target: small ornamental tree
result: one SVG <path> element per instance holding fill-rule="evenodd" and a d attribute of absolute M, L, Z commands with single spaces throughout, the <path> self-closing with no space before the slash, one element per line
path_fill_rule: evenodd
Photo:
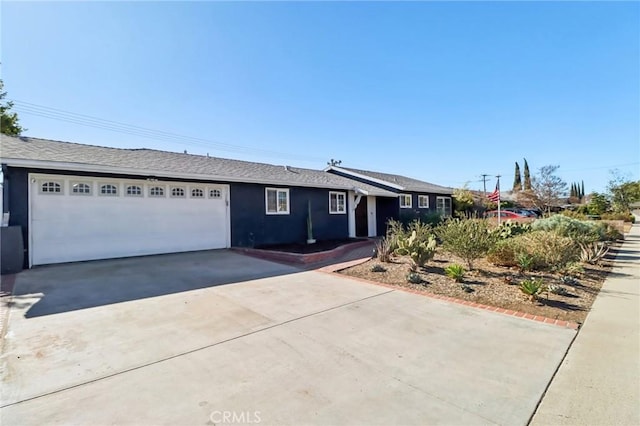
<path fill-rule="evenodd" d="M 518 162 L 515 162 L 515 170 L 513 188 L 513 192 L 517 192 L 522 190 L 522 184 L 520 168 Z"/>

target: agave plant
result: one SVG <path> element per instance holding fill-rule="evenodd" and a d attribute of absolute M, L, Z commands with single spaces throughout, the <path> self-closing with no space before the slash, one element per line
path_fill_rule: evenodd
<path fill-rule="evenodd" d="M 541 279 L 537 279 L 529 279 L 525 280 L 520 283 L 519 288 L 525 295 L 529 296 L 530 301 L 534 302 L 538 299 L 538 295 L 544 291 L 544 283 Z"/>
<path fill-rule="evenodd" d="M 517 254 L 516 261 L 519 269 L 521 273 L 532 270 L 534 266 L 535 262 L 535 257 L 527 253 L 522 252 L 522 253 Z"/>
<path fill-rule="evenodd" d="M 456 282 L 461 283 L 463 282 L 464 276 L 466 271 L 465 270 L 461 265 L 457 264 L 453 264 L 448 266 L 447 266 L 444 271 L 447 276 L 451 278 Z"/>
<path fill-rule="evenodd" d="M 606 243 L 600 242 L 592 242 L 590 243 L 580 243 L 580 247 L 581 251 L 580 257 L 581 261 L 592 264 L 596 264 L 600 262 L 609 251 L 609 247 Z"/>

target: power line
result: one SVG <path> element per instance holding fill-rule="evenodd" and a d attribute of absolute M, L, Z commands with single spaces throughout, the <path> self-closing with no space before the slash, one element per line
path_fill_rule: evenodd
<path fill-rule="evenodd" d="M 162 141 L 177 144 L 196 146 L 246 154 L 257 154 L 265 156 L 310 161 L 325 161 L 325 158 L 289 154 L 276 151 L 237 145 L 222 143 L 207 139 L 183 135 L 165 131 L 147 128 L 130 124 L 72 112 L 19 100 L 14 100 L 14 109 L 20 113 L 90 127 Z"/>

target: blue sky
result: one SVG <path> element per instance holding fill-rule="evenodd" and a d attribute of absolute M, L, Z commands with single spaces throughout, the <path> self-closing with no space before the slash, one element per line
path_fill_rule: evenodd
<path fill-rule="evenodd" d="M 640 8 L 638 2 L 326 2 L 258 2 L 236 3 L 200 2 L 59 2 L 1 2 L 2 79 L 30 136 L 118 147 L 144 147 L 322 169 L 330 158 L 340 159 L 345 166 L 402 174 L 442 185 L 480 187 L 479 174 L 503 174 L 503 189 L 512 187 L 514 163 L 526 157 L 533 173 L 546 164 L 560 165 L 559 174 L 567 183 L 584 179 L 587 192 L 604 190 L 612 168 L 640 180 Z M 53 119 L 34 114 L 28 103 L 201 139 L 194 144 L 173 138 L 158 140 Z"/>

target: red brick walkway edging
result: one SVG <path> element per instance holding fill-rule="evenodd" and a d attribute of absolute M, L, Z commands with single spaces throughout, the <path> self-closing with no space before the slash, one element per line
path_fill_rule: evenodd
<path fill-rule="evenodd" d="M 415 290 L 378 282 L 368 280 L 361 278 L 344 275 L 339 275 L 342 277 L 366 283 L 393 289 L 448 302 L 466 306 L 490 311 L 520 318 L 558 326 L 574 330 L 578 330 L 580 326 L 578 323 L 569 321 L 559 320 L 498 307 L 481 304 L 465 300 L 423 292 Z M 363 263 L 371 259 L 369 258 L 358 259 L 353 261 L 336 264 L 317 269 L 316 271 L 331 274 L 336 274 L 340 270 Z"/>

